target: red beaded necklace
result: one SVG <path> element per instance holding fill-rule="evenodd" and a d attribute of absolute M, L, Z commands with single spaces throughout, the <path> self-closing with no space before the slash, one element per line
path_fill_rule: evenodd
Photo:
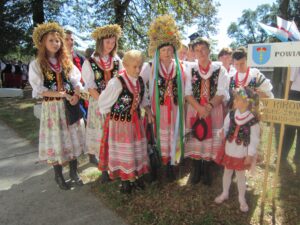
<path fill-rule="evenodd" d="M 49 61 L 48 61 L 51 67 L 54 71 L 58 73 L 59 71 L 60 73 L 60 67 L 61 69 L 60 63 L 57 59 L 57 62 L 54 64 Z"/>
<path fill-rule="evenodd" d="M 101 57 L 100 58 L 99 63 L 101 67 L 105 70 L 109 69 L 111 67 L 112 61 L 112 57 L 110 56 L 107 62 L 103 61 Z"/>
<path fill-rule="evenodd" d="M 174 71 L 174 64 L 172 61 L 172 68 L 169 74 L 165 71 L 161 63 L 160 64 L 162 71 L 163 74 L 166 79 L 169 80 L 171 79 Z"/>
<path fill-rule="evenodd" d="M 211 61 L 209 61 L 209 63 L 205 68 L 203 67 L 199 64 L 198 63 L 200 73 L 204 75 L 206 75 L 207 74 L 209 70 L 211 65 Z"/>
<path fill-rule="evenodd" d="M 244 87 L 248 78 L 250 69 L 250 67 L 248 67 L 247 70 L 246 75 L 244 79 L 240 81 L 238 79 L 238 72 L 236 72 L 235 79 L 235 86 L 238 87 Z"/>
<path fill-rule="evenodd" d="M 246 116 L 242 117 L 235 116 L 235 118 L 237 121 L 241 121 L 246 119 L 247 118 L 251 115 L 251 112 L 249 112 Z"/>

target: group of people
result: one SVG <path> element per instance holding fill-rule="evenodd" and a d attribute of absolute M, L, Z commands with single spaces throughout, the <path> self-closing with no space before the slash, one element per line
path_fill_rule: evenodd
<path fill-rule="evenodd" d="M 156 142 L 161 162 L 164 166 L 166 179 L 170 182 L 176 180 L 175 166 L 186 157 L 192 159 L 192 169 L 190 177 L 191 184 L 197 184 L 202 180 L 204 185 L 212 185 L 212 162 L 225 166 L 223 178 L 223 192 L 214 201 L 219 204 L 228 199 L 232 173 L 236 172 L 239 194 L 240 211 L 249 211 L 245 198 L 246 184 L 245 170 L 255 163 L 256 151 L 260 138 L 258 103 L 259 96 L 273 98 L 271 82 L 259 70 L 247 67 L 247 53 L 245 48 L 241 47 L 232 52 L 229 48 L 223 49 L 218 56 L 223 62 L 212 62 L 210 58 L 210 43 L 206 38 L 196 37 L 188 46 L 182 47 L 179 31 L 173 18 L 169 15 L 163 15 L 156 18 L 151 24 L 148 32 L 150 41 L 148 52 L 152 60 L 144 62 L 143 53 L 137 50 L 130 50 L 125 53 L 122 59 L 116 54 L 122 31 L 119 25 L 114 24 L 96 28 L 91 35 L 97 44 L 94 53 L 83 61 L 72 51 L 73 36 L 56 23 L 45 23 L 37 26 L 33 33 L 33 40 L 38 52 L 37 57 L 29 66 L 29 81 L 33 90 L 33 97 L 43 98 L 39 140 L 39 157 L 54 167 L 55 179 L 60 188 L 67 190 L 71 186 L 65 180 L 62 171 L 63 166 L 69 162 L 71 181 L 78 185 L 83 184 L 77 171 L 77 158 L 83 153 L 89 153 L 91 162 L 97 164 L 102 173 L 101 179 L 103 183 L 116 179 L 121 179 L 121 193 L 131 193 L 133 188 L 145 189 L 144 174 L 158 171 L 149 164 L 147 124 L 153 124 Z M 74 113 L 75 121 L 69 118 L 69 108 L 78 109 L 83 90 L 89 93 L 86 125 L 81 117 Z M 184 48 L 188 54 L 189 62 L 185 60 Z"/>
<path fill-rule="evenodd" d="M 1 76 L 0 83 L 0 87 L 7 88 L 23 88 L 26 86 L 28 79 L 28 64 L 26 64 L 21 61 L 11 60 L 4 60 L 0 59 L 0 72 Z"/>

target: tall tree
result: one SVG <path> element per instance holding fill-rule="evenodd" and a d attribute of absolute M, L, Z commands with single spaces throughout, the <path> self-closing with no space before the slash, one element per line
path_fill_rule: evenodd
<path fill-rule="evenodd" d="M 278 10 L 278 6 L 274 4 L 272 6 L 269 4 L 260 5 L 254 10 L 249 9 L 243 10 L 242 15 L 237 22 L 231 23 L 227 31 L 228 36 L 234 39 L 234 43 L 230 44 L 233 47 L 250 44 L 251 43 L 260 43 L 264 42 L 268 39 L 268 35 L 259 27 L 258 22 L 261 22 L 266 24 L 270 24 L 276 22 L 276 17 Z"/>

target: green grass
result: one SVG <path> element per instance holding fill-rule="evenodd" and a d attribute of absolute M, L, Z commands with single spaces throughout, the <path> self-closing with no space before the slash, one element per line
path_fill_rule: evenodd
<path fill-rule="evenodd" d="M 37 101 L 28 96 L 32 95 L 30 89 L 24 89 L 24 98 L 0 98 L 0 105 L 1 103 L 0 112 L 0 120 L 7 124 L 7 125 L 15 130 L 21 137 L 25 138 L 34 144 L 38 143 L 39 121 L 38 119 L 34 117 L 33 112 L 33 107 Z"/>
<path fill-rule="evenodd" d="M 273 142 L 267 193 L 267 199 L 264 209 L 264 216 L 262 220 L 261 215 L 261 197 L 263 178 L 266 165 L 262 163 L 256 166 L 256 174 L 249 177 L 246 197 L 251 210 L 247 214 L 239 212 L 239 207 L 236 182 L 232 183 L 229 200 L 218 206 L 213 202 L 214 198 L 221 192 L 222 186 L 222 172 L 215 172 L 215 178 L 212 186 L 208 187 L 201 184 L 192 186 L 187 182 L 191 164 L 187 161 L 181 172 L 182 176 L 178 182 L 170 183 L 165 183 L 163 178 L 161 183 L 148 184 L 145 191 L 136 191 L 130 195 L 119 194 L 119 181 L 111 182 L 107 184 L 103 184 L 99 181 L 100 173 L 94 170 L 87 171 L 87 173 L 82 173 L 83 178 L 87 183 L 91 183 L 91 188 L 94 195 L 106 205 L 120 215 L 128 224 L 137 225 L 222 225 L 272 224 L 293 225 L 299 224 L 300 212 L 300 165 L 295 165 L 291 160 L 295 150 L 295 145 L 289 156 L 289 161 L 281 166 L 274 205 L 271 199 L 272 193 L 272 179 L 274 176 L 276 166 L 275 162 L 276 160 L 275 145 Z M 36 102 L 30 98 L 30 90 L 25 90 L 25 97 L 21 99 L 0 99 L 1 106 L 0 111 L 0 119 L 6 123 L 23 137 L 33 142 L 37 142 L 38 138 L 39 122 L 33 115 L 33 106 Z M 262 143 L 260 152 L 265 156 L 267 145 L 267 137 L 269 128 L 264 124 L 263 131 Z"/>

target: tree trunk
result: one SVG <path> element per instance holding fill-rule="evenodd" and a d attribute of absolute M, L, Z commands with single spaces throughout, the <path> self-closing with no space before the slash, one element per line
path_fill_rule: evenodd
<path fill-rule="evenodd" d="M 32 3 L 33 22 L 34 27 L 38 25 L 36 24 L 40 24 L 44 23 L 45 20 L 44 15 L 44 4 L 43 6 L 44 1 L 42 0 L 33 0 Z"/>
<path fill-rule="evenodd" d="M 290 1 L 291 0 L 281 0 L 280 3 L 279 8 L 280 14 L 279 16 L 286 20 L 288 20 L 289 19 L 288 14 L 288 9 Z"/>

